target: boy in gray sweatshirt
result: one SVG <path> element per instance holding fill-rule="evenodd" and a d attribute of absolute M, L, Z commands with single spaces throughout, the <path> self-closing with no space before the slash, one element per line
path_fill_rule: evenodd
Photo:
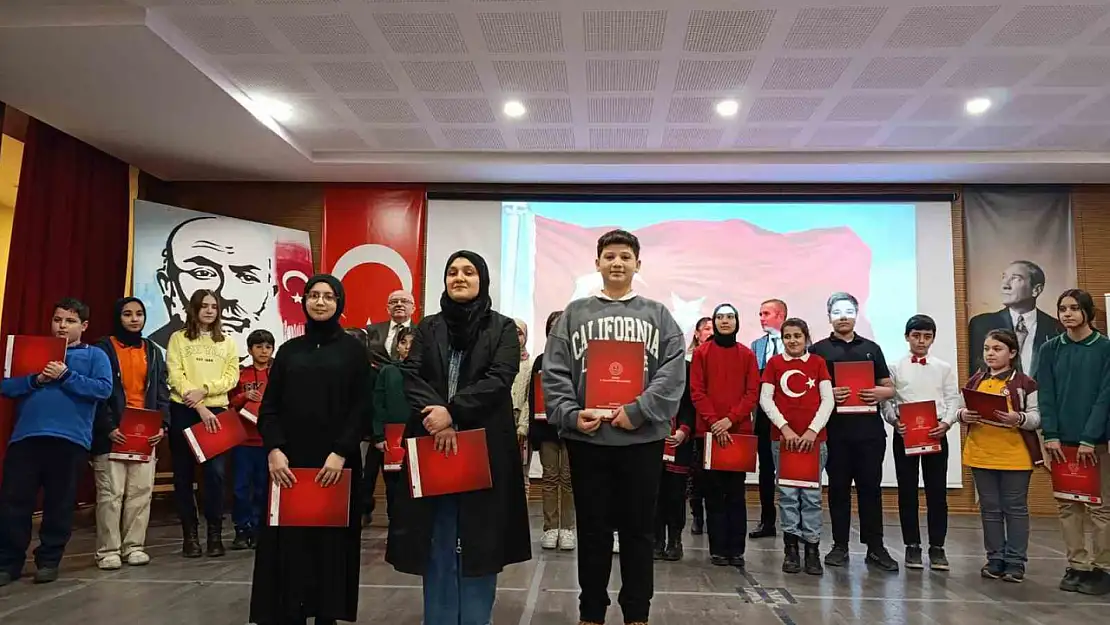
<path fill-rule="evenodd" d="M 607 587 L 612 565 L 613 529 L 619 531 L 622 586 L 618 599 L 626 624 L 647 623 L 653 591 L 653 524 L 665 438 L 670 434 L 672 417 L 677 413 L 685 385 L 684 335 L 671 314 L 661 303 L 635 294 L 631 289 L 633 277 L 640 267 L 638 238 L 624 230 L 613 230 L 598 239 L 596 266 L 603 279 L 602 292 L 570 303 L 553 328 L 544 353 L 543 387 L 548 421 L 557 427 L 568 448 L 579 538 L 578 575 L 580 586 L 580 621 L 589 624 L 603 624 L 609 601 Z M 645 386 L 642 394 L 610 415 L 585 408 L 586 385 L 585 358 L 590 341 L 600 340 L 642 342 L 645 352 Z"/>

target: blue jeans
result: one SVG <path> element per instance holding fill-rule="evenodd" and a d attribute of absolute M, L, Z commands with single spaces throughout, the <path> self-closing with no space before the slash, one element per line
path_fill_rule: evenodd
<path fill-rule="evenodd" d="M 984 544 L 989 561 L 998 561 L 1008 565 L 1024 565 L 1027 560 L 1030 526 L 1027 499 L 1032 470 L 1000 470 L 972 468 L 974 483 L 979 495 Z"/>
<path fill-rule="evenodd" d="M 821 488 L 810 489 L 778 485 L 780 521 L 783 533 L 799 536 L 804 542 L 814 544 L 819 543 L 822 530 Z M 776 473 L 778 471 L 781 441 L 772 441 L 772 452 Z M 827 445 L 823 441 L 820 445 L 820 469 L 824 471 L 828 455 Z"/>
<path fill-rule="evenodd" d="M 436 498 L 428 567 L 423 579 L 424 616 L 423 621 L 424 625 L 489 625 L 495 598 L 497 574 L 479 577 L 463 577 L 461 570 L 461 545 L 458 533 L 458 499 L 454 496 L 449 495 Z"/>
<path fill-rule="evenodd" d="M 267 454 L 264 447 L 256 447 L 241 445 L 232 449 L 233 481 L 233 509 L 232 514 L 234 526 L 237 532 L 258 530 L 261 526 L 261 517 L 268 491 L 268 471 Z"/>
<path fill-rule="evenodd" d="M 197 462 L 182 431 L 201 421 L 196 411 L 178 403 L 170 403 L 171 424 L 169 435 L 174 484 L 174 493 L 178 516 L 185 528 L 198 527 L 198 517 L 193 485 Z M 228 456 L 226 452 L 201 464 L 204 483 L 204 493 L 203 510 L 209 531 L 218 531 L 222 526 L 225 486 L 225 478 Z M 214 415 L 222 413 L 225 408 L 210 408 Z"/>

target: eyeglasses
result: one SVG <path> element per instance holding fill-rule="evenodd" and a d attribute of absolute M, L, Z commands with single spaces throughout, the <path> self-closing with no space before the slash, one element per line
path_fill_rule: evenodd
<path fill-rule="evenodd" d="M 326 302 L 331 303 L 336 301 L 336 297 L 334 293 L 309 292 L 306 296 L 307 299 L 311 301 L 317 301 L 322 300 Z"/>
<path fill-rule="evenodd" d="M 413 304 L 412 300 L 406 299 L 389 299 L 387 302 L 388 305 L 407 304 Z"/>

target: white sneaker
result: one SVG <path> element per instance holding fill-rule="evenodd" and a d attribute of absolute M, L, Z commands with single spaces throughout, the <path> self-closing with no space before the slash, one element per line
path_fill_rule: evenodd
<path fill-rule="evenodd" d="M 559 543 L 559 530 L 553 529 L 544 532 L 544 533 L 541 539 L 541 548 L 549 550 L 556 549 Z"/>
<path fill-rule="evenodd" d="M 559 546 L 561 550 L 568 551 L 573 551 L 576 547 L 576 536 L 573 530 L 565 529 L 559 531 Z"/>
<path fill-rule="evenodd" d="M 615 554 L 620 554 L 619 534 L 614 530 L 613 537 L 613 545 L 612 552 Z"/>
<path fill-rule="evenodd" d="M 122 566 L 121 558 L 117 555 L 109 555 L 97 561 L 97 565 L 100 570 L 110 571 L 119 570 Z"/>
<path fill-rule="evenodd" d="M 149 563 L 151 559 L 149 555 L 143 551 L 134 551 L 127 556 L 126 561 L 129 566 L 143 566 Z"/>

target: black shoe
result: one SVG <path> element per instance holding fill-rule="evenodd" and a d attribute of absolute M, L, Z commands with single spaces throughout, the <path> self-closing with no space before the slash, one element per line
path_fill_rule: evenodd
<path fill-rule="evenodd" d="M 711 565 L 718 566 L 728 566 L 730 562 L 730 558 L 726 556 L 716 555 L 710 555 Z"/>
<path fill-rule="evenodd" d="M 728 561 L 729 565 L 734 567 L 743 569 L 746 565 L 745 559 L 743 555 L 738 555 L 736 556 L 731 556 Z"/>
<path fill-rule="evenodd" d="M 1002 579 L 1007 582 L 1014 583 L 1021 583 L 1024 581 L 1025 567 L 1019 564 L 1007 564 Z"/>
<path fill-rule="evenodd" d="M 195 526 L 187 526 L 183 528 L 183 557 L 190 558 L 197 558 L 201 557 L 203 553 L 199 540 L 198 528 Z"/>
<path fill-rule="evenodd" d="M 657 534 L 653 546 L 653 560 L 662 560 L 666 545 L 664 537 L 660 534 Z"/>
<path fill-rule="evenodd" d="M 7 572 L 0 572 L 0 587 L 8 585 L 14 582 L 16 578 Z"/>
<path fill-rule="evenodd" d="M 691 530 L 691 535 L 700 535 L 704 534 L 704 518 L 695 516 L 692 523 Z"/>
<path fill-rule="evenodd" d="M 981 576 L 988 579 L 1000 579 L 1005 573 L 1005 566 L 1003 562 L 999 560 L 991 560 L 980 569 Z"/>
<path fill-rule="evenodd" d="M 949 563 L 945 551 L 943 547 L 930 547 L 928 553 L 930 568 L 934 570 L 945 571 L 950 569 Z"/>
<path fill-rule="evenodd" d="M 246 550 L 251 548 L 251 538 L 249 530 L 242 530 L 236 529 L 235 537 L 231 545 L 231 550 Z"/>
<path fill-rule="evenodd" d="M 897 572 L 899 568 L 898 564 L 890 555 L 886 548 L 881 546 L 877 546 L 869 549 L 865 560 L 866 564 L 873 566 L 887 572 Z"/>
<path fill-rule="evenodd" d="M 43 567 L 38 568 L 33 578 L 33 583 L 40 584 L 50 583 L 56 581 L 59 575 L 59 571 L 57 567 Z"/>
<path fill-rule="evenodd" d="M 1064 576 L 1059 585 L 1059 589 L 1066 592 L 1078 592 L 1080 586 L 1085 580 L 1088 572 L 1080 571 L 1075 569 L 1067 568 Z"/>
<path fill-rule="evenodd" d="M 905 552 L 905 565 L 907 569 L 923 569 L 922 550 L 919 545 L 911 545 L 906 547 Z"/>
<path fill-rule="evenodd" d="M 667 545 L 663 553 L 663 559 L 667 561 L 678 561 L 682 559 L 684 554 L 684 549 L 681 540 L 681 534 L 678 532 L 672 532 L 669 537 Z"/>
<path fill-rule="evenodd" d="M 839 567 L 846 566 L 849 560 L 849 553 L 847 545 L 834 545 L 830 552 L 824 557 L 824 564 L 828 566 Z"/>
<path fill-rule="evenodd" d="M 1095 569 L 1086 575 L 1084 580 L 1080 584 L 1078 588 L 1078 592 L 1086 595 L 1101 596 L 1110 593 L 1110 574 L 1100 569 Z"/>
<path fill-rule="evenodd" d="M 753 531 L 749 533 L 749 538 L 754 539 L 771 537 L 775 537 L 777 533 L 774 523 L 765 523 L 761 522 Z"/>
<path fill-rule="evenodd" d="M 805 559 L 804 566 L 805 573 L 809 575 L 819 576 L 823 575 L 823 568 L 821 562 L 818 543 L 805 543 L 804 550 L 804 555 Z"/>
<path fill-rule="evenodd" d="M 225 555 L 226 551 L 222 541 L 221 532 L 219 528 L 215 527 L 209 527 L 207 534 L 207 549 L 206 553 L 207 557 L 221 557 Z"/>
<path fill-rule="evenodd" d="M 801 572 L 802 568 L 799 551 L 799 538 L 795 535 L 784 532 L 784 558 L 782 566 L 782 572 L 789 574 L 797 574 Z"/>

